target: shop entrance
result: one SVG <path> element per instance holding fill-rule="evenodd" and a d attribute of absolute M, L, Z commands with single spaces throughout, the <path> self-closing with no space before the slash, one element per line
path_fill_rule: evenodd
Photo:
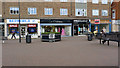
<path fill-rule="evenodd" d="M 74 26 L 74 35 L 84 35 L 88 33 L 88 24 L 79 24 L 78 26 Z"/>
<path fill-rule="evenodd" d="M 24 38 L 25 38 L 27 30 L 26 31 L 26 26 L 21 26 L 21 37 Z"/>
<path fill-rule="evenodd" d="M 78 35 L 78 26 L 74 26 L 74 35 Z"/>

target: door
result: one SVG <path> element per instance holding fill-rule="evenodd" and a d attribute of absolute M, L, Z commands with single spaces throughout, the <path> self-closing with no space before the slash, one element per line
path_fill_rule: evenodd
<path fill-rule="evenodd" d="M 78 26 L 74 26 L 74 35 L 78 35 Z"/>
<path fill-rule="evenodd" d="M 25 38 L 26 34 L 27 30 L 26 32 L 26 27 L 25 26 L 21 26 L 21 37 L 24 38 Z"/>

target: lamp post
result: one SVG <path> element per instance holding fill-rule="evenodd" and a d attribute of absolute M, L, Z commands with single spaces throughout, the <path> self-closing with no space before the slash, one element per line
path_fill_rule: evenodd
<path fill-rule="evenodd" d="M 20 20 L 20 0 L 18 0 L 19 10 L 19 43 L 21 43 L 21 31 Z"/>

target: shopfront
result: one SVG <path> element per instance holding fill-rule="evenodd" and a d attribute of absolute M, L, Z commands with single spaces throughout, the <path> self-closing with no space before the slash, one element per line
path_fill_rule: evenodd
<path fill-rule="evenodd" d="M 41 33 L 50 32 L 60 32 L 62 37 L 68 36 L 72 36 L 72 20 L 62 19 L 41 19 L 40 21 L 41 29 Z"/>
<path fill-rule="evenodd" d="M 38 20 L 34 19 L 21 19 L 20 22 L 20 29 L 21 37 L 24 38 L 25 38 L 27 34 L 30 34 L 32 38 L 38 38 L 38 30 L 37 32 L 38 28 L 37 25 L 38 27 Z M 19 20 L 17 19 L 7 19 L 7 29 L 6 27 L 7 31 L 6 32 L 8 40 L 9 39 L 11 39 L 13 31 L 15 31 L 15 36 L 18 40 L 19 36 Z"/>
<path fill-rule="evenodd" d="M 105 20 L 95 19 L 90 21 L 92 22 L 90 23 L 91 25 L 91 32 L 97 31 L 99 33 L 102 31 L 103 27 L 105 28 L 107 33 L 111 32 L 111 24 L 110 20 Z"/>
<path fill-rule="evenodd" d="M 89 25 L 89 20 L 85 19 L 80 19 L 82 20 L 75 20 L 73 21 L 74 25 L 73 24 L 74 30 L 74 35 L 84 35 L 88 33 Z"/>

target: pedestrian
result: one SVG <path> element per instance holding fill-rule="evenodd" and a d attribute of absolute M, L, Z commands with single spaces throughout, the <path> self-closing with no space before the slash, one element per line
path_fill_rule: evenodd
<path fill-rule="evenodd" d="M 12 30 L 12 35 L 11 39 L 13 39 L 13 36 L 16 40 L 15 34 L 15 30 Z"/>
<path fill-rule="evenodd" d="M 106 34 L 106 30 L 104 26 L 101 32 L 102 33 L 102 37 L 104 40 L 102 41 L 103 45 L 106 41 L 105 38 Z"/>

